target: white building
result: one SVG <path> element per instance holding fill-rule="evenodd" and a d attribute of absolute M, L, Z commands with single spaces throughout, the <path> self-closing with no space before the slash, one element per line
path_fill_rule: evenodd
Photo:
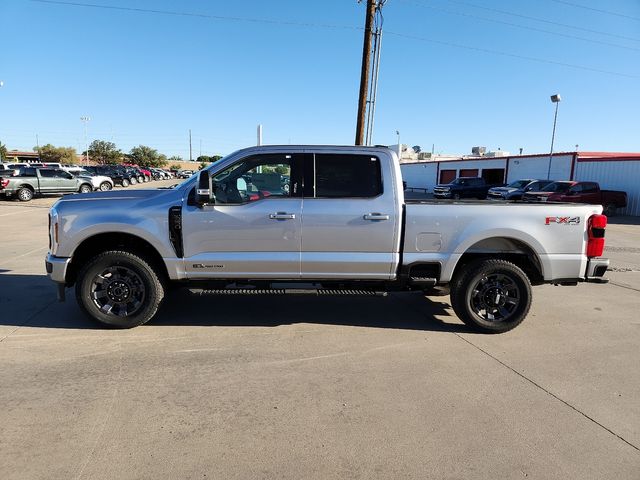
<path fill-rule="evenodd" d="M 520 179 L 531 178 L 546 179 L 550 167 L 550 179 L 558 180 L 597 181 L 603 189 L 627 191 L 629 205 L 619 213 L 627 215 L 640 215 L 640 153 L 584 152 L 562 152 L 554 153 L 550 163 L 549 154 L 500 156 L 494 155 L 463 157 L 448 160 L 436 159 L 432 161 L 404 161 L 401 165 L 403 178 L 408 187 L 427 188 L 430 192 L 437 183 L 447 183 L 459 176 L 481 176 L 491 183 L 510 182 Z"/>

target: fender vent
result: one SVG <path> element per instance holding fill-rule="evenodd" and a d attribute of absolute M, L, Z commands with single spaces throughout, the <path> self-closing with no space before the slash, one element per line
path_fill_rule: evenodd
<path fill-rule="evenodd" d="M 174 206 L 169 209 L 168 223 L 169 229 L 169 238 L 177 256 L 181 259 L 184 255 L 183 248 L 182 225 L 182 206 Z"/>

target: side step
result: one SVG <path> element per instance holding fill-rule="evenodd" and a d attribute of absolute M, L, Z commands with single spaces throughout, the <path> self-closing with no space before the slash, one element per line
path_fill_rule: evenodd
<path fill-rule="evenodd" d="M 409 277 L 409 283 L 412 285 L 426 287 L 431 287 L 436 285 L 437 284 L 437 280 L 436 278 L 426 277 Z"/>
<path fill-rule="evenodd" d="M 201 295 L 245 295 L 249 296 L 266 295 L 304 295 L 327 296 L 380 296 L 387 297 L 387 291 L 379 291 L 356 289 L 264 289 L 238 288 L 230 288 L 228 289 L 189 289 L 191 293 Z"/>

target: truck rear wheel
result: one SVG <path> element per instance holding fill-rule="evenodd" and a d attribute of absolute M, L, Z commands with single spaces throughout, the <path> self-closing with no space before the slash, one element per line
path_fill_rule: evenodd
<path fill-rule="evenodd" d="M 32 200 L 34 193 L 30 188 L 26 187 L 21 187 L 17 192 L 17 196 L 20 201 L 26 202 Z"/>
<path fill-rule="evenodd" d="M 125 251 L 107 251 L 99 255 L 82 267 L 78 275 L 76 285 L 76 297 L 79 305 L 85 314 L 106 325 L 122 328 L 129 328 L 141 325 L 149 321 L 156 313 L 164 296 L 164 289 L 158 275 L 150 263 L 142 257 Z"/>
<path fill-rule="evenodd" d="M 608 217 L 614 217 L 616 214 L 616 210 L 617 208 L 615 204 L 609 204 L 605 206 L 604 209 L 603 213 Z"/>
<path fill-rule="evenodd" d="M 482 259 L 470 263 L 462 267 L 452 282 L 450 298 L 453 309 L 457 316 L 466 324 L 485 333 L 501 333 L 513 329 L 525 319 L 531 306 L 532 294 L 530 281 L 524 272 L 514 264 L 504 260 L 494 259 Z"/>

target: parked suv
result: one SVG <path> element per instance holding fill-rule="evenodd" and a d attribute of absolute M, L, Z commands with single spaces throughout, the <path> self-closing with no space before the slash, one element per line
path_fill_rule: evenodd
<path fill-rule="evenodd" d="M 440 199 L 454 199 L 471 198 L 486 199 L 488 190 L 495 185 L 488 185 L 483 178 L 477 177 L 460 177 L 447 184 L 441 184 L 434 187 L 433 193 L 435 198 Z"/>
<path fill-rule="evenodd" d="M 486 198 L 493 200 L 521 200 L 524 193 L 527 192 L 537 192 L 552 182 L 552 180 L 521 179 L 523 180 L 517 180 L 506 186 L 490 188 Z"/>

